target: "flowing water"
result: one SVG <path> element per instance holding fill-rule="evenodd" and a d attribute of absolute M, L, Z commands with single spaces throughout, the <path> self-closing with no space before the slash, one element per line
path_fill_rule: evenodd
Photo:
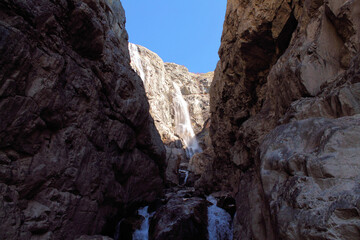
<path fill-rule="evenodd" d="M 208 228 L 209 240 L 232 240 L 233 236 L 232 219 L 229 213 L 224 210 L 224 209 L 217 207 L 217 200 L 213 197 L 208 195 L 207 200 L 212 203 L 212 205 L 208 207 Z"/>
<path fill-rule="evenodd" d="M 129 47 L 129 52 L 131 57 L 132 65 L 136 66 L 135 67 L 134 71 L 135 70 L 141 78 L 144 83 L 145 83 L 146 78 L 141 59 L 139 52 L 138 46 L 134 44 L 130 43 L 129 42 L 128 49 Z"/>
<path fill-rule="evenodd" d="M 133 235 L 133 240 L 148 240 L 149 230 L 149 218 L 152 217 L 152 214 L 149 214 L 148 211 L 148 206 L 145 207 L 138 210 L 138 214 L 144 217 L 145 218 L 143 222 L 142 223 L 141 228 L 135 231 Z"/>
<path fill-rule="evenodd" d="M 183 180 L 184 179 L 182 183 L 180 183 L 178 184 L 185 185 L 186 185 L 189 174 L 189 171 L 188 170 L 180 169 L 179 168 L 179 173 L 180 175 L 184 175 L 184 176 Z"/>
<path fill-rule="evenodd" d="M 182 138 L 186 146 L 186 153 L 190 159 L 195 153 L 203 151 L 200 147 L 195 135 L 194 131 L 192 127 L 187 103 L 184 99 L 181 93 L 179 86 L 175 82 L 173 84 L 175 91 L 173 95 L 173 102 L 175 114 L 175 131 L 178 136 Z"/>

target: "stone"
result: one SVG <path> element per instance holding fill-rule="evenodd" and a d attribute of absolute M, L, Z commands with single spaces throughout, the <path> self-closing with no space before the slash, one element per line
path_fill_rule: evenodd
<path fill-rule="evenodd" d="M 129 208 L 161 197 L 163 188 L 162 170 L 165 165 L 165 149 L 149 111 L 149 106 L 141 79 L 131 68 L 125 24 L 125 14 L 120 1 L 103 0 L 89 1 L 52 1 L 34 0 L 20 1 L 7 0 L 0 3 L 0 66 L 0 173 L 0 239 L 75 239 L 83 235 L 94 235 L 99 234 L 113 236 L 117 223 Z"/>
<path fill-rule="evenodd" d="M 178 85 L 185 100 L 188 104 L 192 125 L 196 133 L 201 131 L 206 120 L 210 119 L 209 110 L 209 91 L 213 76 L 213 72 L 205 73 L 192 73 L 184 66 L 173 63 L 164 63 L 162 59 L 155 53 L 139 45 L 130 43 L 129 48 L 131 59 L 131 64 L 134 69 L 142 78 L 150 105 L 150 111 L 155 121 L 156 126 L 161 135 L 164 142 L 169 143 L 178 139 L 175 132 L 175 127 L 174 104 L 172 96 L 175 94 L 174 83 Z"/>
<path fill-rule="evenodd" d="M 181 191 L 175 195 L 172 195 L 169 201 L 163 206 L 157 210 L 153 218 L 151 219 L 150 224 L 149 239 L 158 239 L 156 240 L 167 239 L 207 239 L 207 203 L 205 199 L 197 197 L 185 197 Z"/>
<path fill-rule="evenodd" d="M 359 184 L 360 176 L 360 114 L 355 116 L 335 119 L 311 118 L 282 125 L 271 132 L 260 145 L 261 170 L 261 178 L 266 196 L 269 202 L 271 215 L 278 224 L 279 239 L 355 239 L 360 238 L 360 210 L 357 205 L 360 200 L 360 188 Z"/>
<path fill-rule="evenodd" d="M 180 88 L 180 94 L 187 104 L 192 128 L 196 134 L 200 132 L 210 117 L 209 92 L 211 82 L 213 78 L 213 72 L 205 73 L 190 73 L 186 67 L 173 63 L 164 63 L 162 59 L 155 53 L 139 45 L 130 43 L 129 48 L 131 59 L 131 65 L 142 79 L 150 105 L 150 112 L 155 121 L 156 127 L 160 134 L 163 141 L 166 145 L 166 164 L 165 177 L 168 184 L 179 184 L 179 167 L 180 163 L 188 163 L 189 159 L 184 148 L 188 147 L 177 131 L 178 128 L 176 120 L 176 107 L 178 104 L 176 96 L 176 87 Z M 180 141 L 184 144 L 179 145 Z"/>
<path fill-rule="evenodd" d="M 321 239 L 321 233 L 324 229 L 317 229 L 319 235 L 285 235 L 281 229 L 286 229 L 286 219 L 276 222 L 280 218 L 269 203 L 264 181 L 261 176 L 261 161 L 259 147 L 270 132 L 280 125 L 316 117 L 333 119 L 359 114 L 359 95 L 358 91 L 359 75 L 359 12 L 360 6 L 358 1 L 306 1 L 244 1 L 228 0 L 221 45 L 219 52 L 220 60 L 217 65 L 210 90 L 210 102 L 211 118 L 210 135 L 215 155 L 212 168 L 208 173 L 207 179 L 199 187 L 209 188 L 208 192 L 229 189 L 235 197 L 237 210 L 234 226 L 234 239 L 310 239 L 314 236 Z M 307 228 L 312 229 L 311 225 L 300 225 L 296 231 L 305 232 Z M 311 213 L 303 211 L 303 218 L 311 218 Z M 299 140 L 306 141 L 309 136 L 302 136 Z M 283 202 L 279 201 L 280 207 L 288 208 Z M 338 188 L 348 188 L 345 183 Z M 353 229 L 350 223 L 349 228 Z"/>

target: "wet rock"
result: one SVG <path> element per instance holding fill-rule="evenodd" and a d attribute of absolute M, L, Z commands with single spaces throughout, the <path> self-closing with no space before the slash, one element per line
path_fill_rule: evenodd
<path fill-rule="evenodd" d="M 166 176 L 166 180 L 174 184 L 180 184 L 179 181 L 179 173 L 178 173 L 180 166 L 181 163 L 184 163 L 188 161 L 187 159 L 185 150 L 181 147 L 182 148 L 174 147 L 170 147 L 166 146 L 166 151 L 167 155 L 166 162 L 166 170 L 165 174 Z"/>
<path fill-rule="evenodd" d="M 207 239 L 207 204 L 205 199 L 196 197 L 187 197 L 178 195 L 176 196 L 172 196 L 170 200 L 164 206 L 159 209 L 151 220 L 150 227 L 150 235 L 149 239 L 155 239 L 159 240 L 164 239 Z"/>
<path fill-rule="evenodd" d="M 127 208 L 142 202 L 150 202 L 161 196 L 163 183 L 160 173 L 165 161 L 165 149 L 149 112 L 149 106 L 141 79 L 131 68 L 125 24 L 125 14 L 119 1 L 102 0 L 92 1 L 31 1 L 17 1 L 8 0 L 0 2 L 0 54 L 0 157 L 0 239 L 73 239 L 83 235 L 106 234 L 112 236 L 116 225 L 115 218 L 121 218 Z"/>

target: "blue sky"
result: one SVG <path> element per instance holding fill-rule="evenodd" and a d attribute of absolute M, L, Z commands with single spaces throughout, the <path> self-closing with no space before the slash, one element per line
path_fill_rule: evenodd
<path fill-rule="evenodd" d="M 165 62 L 172 62 L 186 66 L 191 72 L 202 73 L 213 71 L 218 60 L 218 50 L 220 46 L 220 42 L 226 7 L 226 0 L 125 0 L 121 0 L 126 13 L 127 20 L 126 26 L 129 36 L 129 41 L 143 46 L 158 54 Z"/>

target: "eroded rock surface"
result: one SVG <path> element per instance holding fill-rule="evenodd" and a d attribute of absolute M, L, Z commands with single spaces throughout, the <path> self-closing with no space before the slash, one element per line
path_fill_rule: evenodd
<path fill-rule="evenodd" d="M 164 63 L 162 59 L 155 53 L 141 46 L 130 43 L 129 47 L 131 58 L 131 64 L 134 69 L 141 77 L 144 83 L 146 92 L 150 105 L 150 112 L 155 121 L 155 124 L 166 146 L 167 157 L 166 164 L 166 179 L 172 183 L 179 184 L 178 177 L 178 172 L 180 163 L 187 164 L 189 160 L 183 148 L 190 147 L 185 144 L 190 141 L 184 138 L 180 132 L 186 131 L 191 132 L 194 136 L 202 130 L 205 123 L 210 117 L 209 94 L 210 85 L 213 78 L 213 72 L 206 73 L 202 74 L 189 72 L 186 67 L 173 63 Z M 190 126 L 179 126 L 179 118 L 183 121 L 186 117 L 187 113 L 190 118 Z M 187 105 L 185 108 L 186 114 L 180 112 L 181 98 L 184 99 Z M 186 129 L 189 127 L 193 129 Z"/>
<path fill-rule="evenodd" d="M 284 239 L 359 239 L 360 218 L 360 114 L 352 117 L 345 117 L 334 120 L 322 118 L 312 118 L 295 122 L 278 127 L 267 136 L 260 147 L 261 163 L 261 178 L 266 196 L 269 201 L 271 215 L 278 226 L 279 238 Z"/>
<path fill-rule="evenodd" d="M 130 66 L 124 11 L 119 1 L 104 0 L 90 1 L 52 1 L 36 0 L 20 1 L 4 0 L 0 4 L 0 144 L 0 239 L 73 239 L 82 235 L 113 234 L 117 219 L 135 204 L 152 201 L 162 193 L 162 180 L 159 169 L 164 165 L 165 149 L 151 117 L 142 81 Z"/>
<path fill-rule="evenodd" d="M 129 47 L 131 58 L 131 65 L 141 77 L 145 86 L 147 96 L 149 100 L 151 113 L 155 121 L 156 126 L 160 133 L 164 142 L 170 142 L 178 139 L 175 128 L 174 97 L 176 93 L 174 83 L 179 87 L 182 95 L 188 105 L 192 126 L 196 133 L 200 132 L 206 120 L 210 119 L 209 93 L 210 85 L 213 78 L 213 72 L 205 73 L 192 73 L 184 66 L 173 63 L 164 63 L 162 59 L 155 53 L 141 46 L 130 43 Z"/>
<path fill-rule="evenodd" d="M 229 0 L 225 20 L 221 46 L 219 52 L 220 58 L 211 87 L 211 121 L 210 134 L 216 156 L 213 166 L 213 177 L 207 181 L 219 184 L 218 188 L 225 190 L 230 188 L 236 196 L 237 212 L 234 229 L 236 239 L 280 239 L 312 239 L 314 235 L 311 229 L 327 232 L 313 224 L 313 228 L 305 224 L 297 226 L 296 234 L 288 235 L 284 234 L 287 224 L 281 214 L 286 205 L 275 197 L 268 200 L 269 190 L 264 190 L 267 183 L 260 173 L 263 160 L 259 154 L 259 146 L 267 135 L 277 126 L 283 124 L 313 117 L 320 117 L 334 119 L 359 113 L 359 71 L 360 1 L 299 1 L 245 1 Z M 359 227 L 356 221 L 345 219 L 340 226 L 338 220 L 333 228 L 356 226 L 354 236 L 359 236 Z M 307 136 L 301 135 L 301 128 L 293 136 L 304 142 L 310 141 L 312 135 Z M 312 219 L 310 211 L 302 211 L 301 219 Z M 347 189 L 347 185 L 339 179 L 338 189 Z M 301 191 L 302 184 L 295 182 L 293 188 Z M 335 239 L 335 236 L 324 233 L 325 239 Z M 322 191 L 329 191 L 333 187 L 324 185 Z M 290 146 L 288 152 L 296 152 L 296 146 Z M 273 203 L 279 203 L 278 207 L 281 211 L 274 210 Z M 331 153 L 332 149 L 327 149 L 321 154 L 326 155 Z M 317 204 L 316 196 L 312 195 L 310 201 Z M 279 195 L 281 190 L 276 188 L 271 192 Z M 308 184 L 305 189 L 319 186 Z M 342 197 L 338 196 L 332 202 L 340 201 Z M 338 124 L 337 120 L 328 120 L 333 124 Z M 324 207 L 330 202 L 326 198 Z M 335 161 L 336 167 L 342 163 Z M 323 167 L 320 161 L 318 168 Z M 288 216 L 299 216 L 294 213 Z M 291 227 L 296 223 L 290 222 Z M 318 236 L 322 240 L 320 232 Z"/>

